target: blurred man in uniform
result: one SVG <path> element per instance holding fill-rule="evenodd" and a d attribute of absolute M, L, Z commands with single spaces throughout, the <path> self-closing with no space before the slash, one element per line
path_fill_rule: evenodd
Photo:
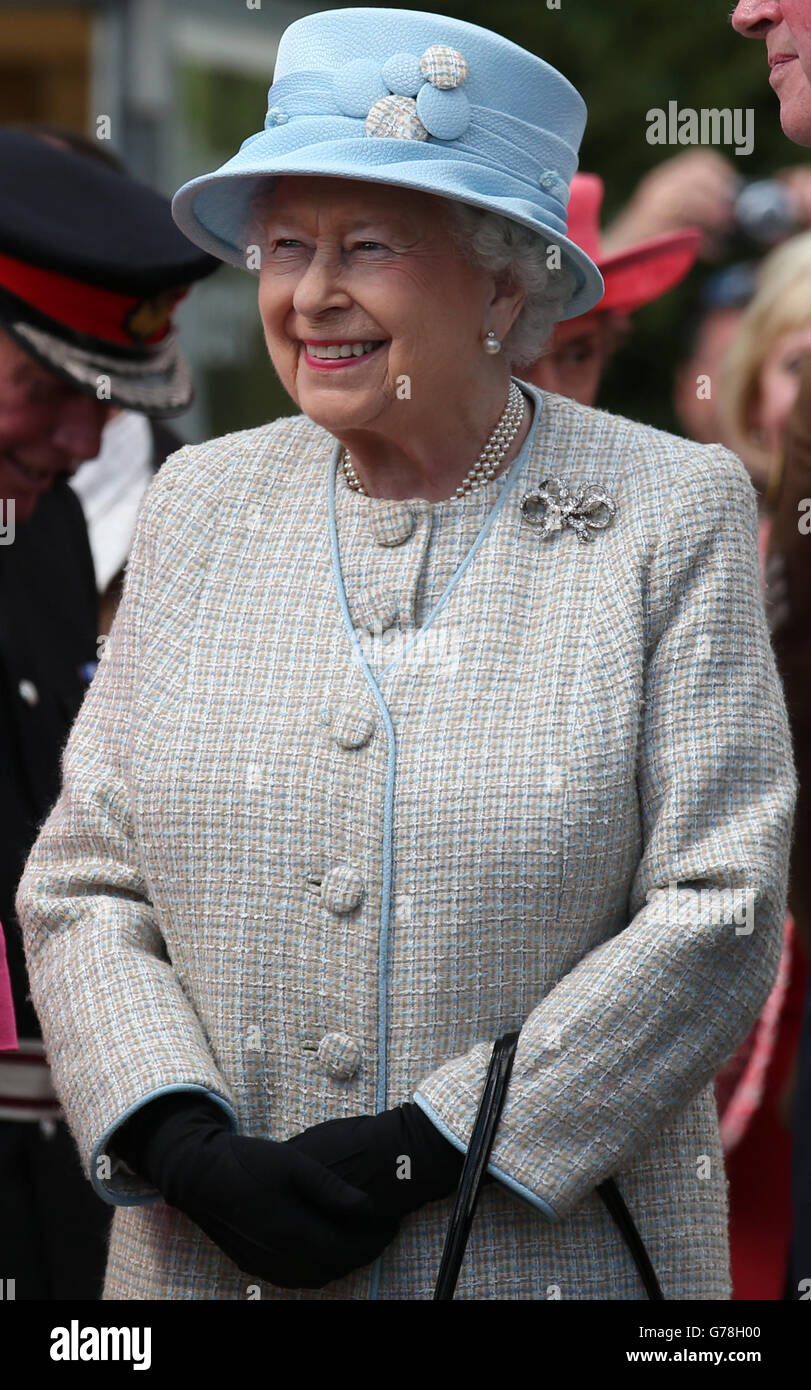
<path fill-rule="evenodd" d="M 16 886 L 36 832 L 59 794 L 61 752 L 99 659 L 97 581 L 82 503 L 67 481 L 83 462 L 99 456 L 103 427 L 116 408 L 163 419 L 184 412 L 192 398 L 192 385 L 172 321 L 172 310 L 191 284 L 215 270 L 219 263 L 192 247 L 172 222 L 168 200 L 125 174 L 25 131 L 0 129 L 0 920 L 5 930 L 20 1049 L 0 1055 L 0 1268 L 20 1299 L 99 1298 L 111 1209 L 98 1199 L 84 1176 L 52 1086 L 38 1023 L 28 993 L 21 941 L 13 907 Z"/>

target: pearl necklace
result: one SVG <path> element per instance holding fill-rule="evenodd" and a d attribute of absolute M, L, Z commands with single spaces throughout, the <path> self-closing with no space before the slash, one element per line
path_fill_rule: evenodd
<path fill-rule="evenodd" d="M 504 410 L 477 461 L 471 468 L 453 495 L 453 500 L 459 498 L 490 481 L 504 458 L 517 434 L 523 417 L 524 403 L 523 394 L 515 382 L 511 380 L 508 400 Z M 345 478 L 349 487 L 368 496 L 367 490 L 359 480 L 347 449 L 341 448 L 341 460 Z"/>

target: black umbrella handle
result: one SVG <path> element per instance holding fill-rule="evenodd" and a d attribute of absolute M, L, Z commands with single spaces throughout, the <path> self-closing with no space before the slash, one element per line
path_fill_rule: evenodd
<path fill-rule="evenodd" d="M 453 1298 L 471 1227 L 510 1079 L 519 1033 L 511 1032 L 498 1037 L 494 1045 L 482 1095 L 461 1175 L 454 1208 L 448 1227 L 433 1299 L 437 1301 L 449 1301 Z M 657 1301 L 665 1299 L 645 1247 L 614 1180 L 608 1177 L 596 1189 L 617 1226 L 631 1254 L 649 1299 Z"/>
<path fill-rule="evenodd" d="M 433 1297 L 434 1301 L 452 1300 L 465 1251 L 483 1180 L 504 1102 L 513 1064 L 519 1033 L 513 1031 L 498 1038 L 494 1045 L 481 1101 L 472 1132 L 448 1229 Z"/>

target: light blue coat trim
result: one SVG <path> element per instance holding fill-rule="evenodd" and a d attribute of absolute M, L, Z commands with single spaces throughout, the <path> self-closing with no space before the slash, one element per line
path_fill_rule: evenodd
<path fill-rule="evenodd" d="M 534 1193 L 506 1174 L 490 1161 L 486 1170 L 500 1182 L 529 1204 L 539 1210 L 549 1219 L 553 1221 L 561 1220 L 553 1208 Z M 467 1146 L 452 1133 L 424 1096 L 418 1090 L 413 1097 L 414 1101 L 449 1142 L 460 1152 L 467 1153 Z"/>
<path fill-rule="evenodd" d="M 328 477 L 328 512 L 333 571 L 338 601 L 353 650 L 353 656 L 363 672 L 381 715 L 387 739 L 387 767 L 384 805 L 382 899 L 378 954 L 378 1060 L 376 1098 L 376 1112 L 385 1111 L 388 1086 L 387 1063 L 387 965 L 391 902 L 393 818 L 396 749 L 393 724 L 382 694 L 366 660 L 351 619 L 343 581 L 337 532 L 336 509 L 336 477 L 341 448 L 337 441 L 331 453 Z M 377 1258 L 371 1275 L 370 1300 L 377 1300 L 380 1278 L 380 1257 Z"/>
<path fill-rule="evenodd" d="M 161 1193 L 156 1190 L 147 1195 L 126 1191 L 112 1193 L 98 1177 L 98 1159 L 106 1156 L 106 1146 L 118 1128 L 132 1115 L 159 1096 L 177 1092 L 199 1092 L 207 1096 L 223 1109 L 229 1121 L 230 1133 L 238 1132 L 238 1119 L 230 1104 L 222 1097 L 202 1086 L 191 1084 L 173 1084 L 161 1087 L 141 1098 L 121 1114 L 103 1133 L 93 1150 L 90 1161 L 90 1172 L 91 1184 L 98 1195 L 109 1204 L 117 1206 L 130 1206 L 146 1204 L 163 1199 Z M 141 1189 L 145 1184 L 141 1178 L 130 1180 L 127 1174 L 122 1174 L 122 1180 L 129 1184 L 134 1180 Z"/>
<path fill-rule="evenodd" d="M 378 958 L 378 1072 L 376 1094 L 377 1111 L 386 1109 L 387 1085 L 387 960 L 391 902 L 392 854 L 392 834 L 396 751 L 393 725 L 383 696 L 367 662 L 353 625 L 344 588 L 337 532 L 336 509 L 336 476 L 341 446 L 337 441 L 331 453 L 328 481 L 328 512 L 333 571 L 338 601 L 353 650 L 353 657 L 362 670 L 381 715 L 387 738 L 387 771 L 384 807 L 382 904 Z"/>
<path fill-rule="evenodd" d="M 388 998 L 388 959 L 393 861 L 393 827 L 396 749 L 394 729 L 380 686 L 367 662 L 352 622 L 343 580 L 337 529 L 336 506 L 336 481 L 342 445 L 337 441 L 330 454 L 327 480 L 328 518 L 333 574 L 338 602 L 356 661 L 363 673 L 382 718 L 387 740 L 387 770 L 384 809 L 382 898 L 378 955 L 378 1058 L 376 1104 L 378 1114 L 387 1108 L 388 1082 Z M 521 473 L 529 455 L 543 409 L 543 396 L 539 389 L 522 382 L 523 389 L 534 401 L 533 419 L 519 454 L 511 464 L 497 499 L 464 560 L 452 577 L 438 601 L 414 636 L 381 673 L 381 681 L 413 647 L 448 602 L 457 583 L 478 551 Z M 380 1257 L 371 1275 L 370 1300 L 377 1300 L 380 1278 Z"/>
<path fill-rule="evenodd" d="M 466 556 L 454 574 L 437 602 L 415 634 L 384 669 L 378 678 L 382 680 L 417 643 L 449 601 L 457 584 L 486 538 L 497 516 L 505 504 L 508 495 L 517 482 L 527 458 L 540 416 L 542 400 L 536 398 L 532 421 L 526 438 L 519 454 L 513 462 L 505 478 L 497 499 Z"/>

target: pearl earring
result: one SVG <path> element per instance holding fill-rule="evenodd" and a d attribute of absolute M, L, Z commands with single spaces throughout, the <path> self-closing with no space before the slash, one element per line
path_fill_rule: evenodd
<path fill-rule="evenodd" d="M 497 354 L 501 349 L 501 342 L 497 339 L 493 330 L 491 328 L 488 332 L 483 344 L 484 351 L 489 354 Z"/>

